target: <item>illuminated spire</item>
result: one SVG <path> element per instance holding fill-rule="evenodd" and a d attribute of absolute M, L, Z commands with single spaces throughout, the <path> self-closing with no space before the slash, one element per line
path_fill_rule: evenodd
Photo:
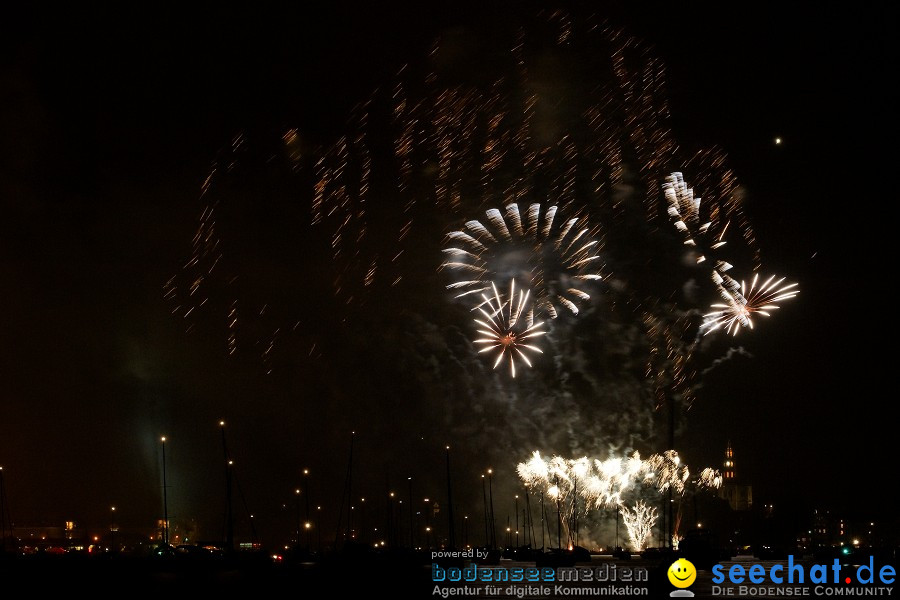
<path fill-rule="evenodd" d="M 733 452 L 730 440 L 728 440 L 725 456 L 725 460 L 723 464 L 723 478 L 726 480 L 734 480 L 735 476 L 735 465 L 733 459 Z"/>

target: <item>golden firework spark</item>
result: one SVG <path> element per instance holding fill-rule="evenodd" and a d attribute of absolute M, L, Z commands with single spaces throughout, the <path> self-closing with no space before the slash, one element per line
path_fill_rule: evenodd
<path fill-rule="evenodd" d="M 770 311 L 778 309 L 777 302 L 792 298 L 798 294 L 797 283 L 782 285 L 786 278 L 775 279 L 774 275 L 759 285 L 759 274 L 755 275 L 749 287 L 742 281 L 739 286 L 731 277 L 714 272 L 713 277 L 719 288 L 720 293 L 726 302 L 725 304 L 714 304 L 710 307 L 716 310 L 705 315 L 702 327 L 704 335 L 724 327 L 726 332 L 736 335 L 741 327 L 753 329 L 752 315 L 757 314 L 770 317 Z"/>
<path fill-rule="evenodd" d="M 693 490 L 721 487 L 722 477 L 718 470 L 707 468 L 703 469 L 697 478 L 691 480 L 689 468 L 683 464 L 677 450 L 668 450 L 661 454 L 654 454 L 643 460 L 638 452 L 623 456 L 614 456 L 603 460 L 587 458 L 567 459 L 556 455 L 547 460 L 537 451 L 533 452 L 530 459 L 517 465 L 517 473 L 527 487 L 546 490 L 550 497 L 566 498 L 575 491 L 575 483 L 577 480 L 577 493 L 584 499 L 587 508 L 601 509 L 624 504 L 624 497 L 648 489 L 656 489 L 659 493 L 670 489 L 682 496 L 690 486 Z"/>
<path fill-rule="evenodd" d="M 494 369 L 504 360 L 508 360 L 512 377 L 516 377 L 516 359 L 520 359 L 530 367 L 533 366 L 525 351 L 542 353 L 541 349 L 531 343 L 532 339 L 547 333 L 540 329 L 542 322 L 534 322 L 533 312 L 529 307 L 530 291 L 519 290 L 517 295 L 515 280 L 510 283 L 509 299 L 504 300 L 492 281 L 491 285 L 493 296 L 482 295 L 484 302 L 475 309 L 483 315 L 484 319 L 474 319 L 482 328 L 477 331 L 484 336 L 473 342 L 486 345 L 479 353 L 497 351 Z"/>
<path fill-rule="evenodd" d="M 701 219 L 701 198 L 694 197 L 694 190 L 687 185 L 681 172 L 675 172 L 667 176 L 663 185 L 664 194 L 667 204 L 667 213 L 673 220 L 674 225 L 685 237 L 684 245 L 695 247 L 698 253 L 697 260 L 698 265 L 706 260 L 708 252 L 714 251 L 726 244 L 724 237 L 728 227 L 728 221 L 710 240 L 711 229 L 717 229 L 712 219 L 705 222 Z"/>
<path fill-rule="evenodd" d="M 654 507 L 650 507 L 641 500 L 638 500 L 633 507 L 622 506 L 622 518 L 631 540 L 633 549 L 638 552 L 642 550 L 650 540 L 651 534 L 658 517 L 658 510 Z"/>
<path fill-rule="evenodd" d="M 538 313 L 555 319 L 563 307 L 576 316 L 579 312 L 579 304 L 591 298 L 584 288 L 585 282 L 602 280 L 599 250 L 603 247 L 594 236 L 596 231 L 589 226 L 584 218 L 574 217 L 564 221 L 556 219 L 557 206 L 546 206 L 536 203 L 530 205 L 523 215 L 515 203 L 505 206 L 505 215 L 497 208 L 487 209 L 485 224 L 478 220 L 467 221 L 463 229 L 449 233 L 447 239 L 452 245 L 442 250 L 447 257 L 441 266 L 456 273 L 459 277 L 446 287 L 459 291 L 458 298 L 489 292 L 489 282 L 505 283 L 507 278 L 524 280 L 535 292 L 534 303 Z"/>

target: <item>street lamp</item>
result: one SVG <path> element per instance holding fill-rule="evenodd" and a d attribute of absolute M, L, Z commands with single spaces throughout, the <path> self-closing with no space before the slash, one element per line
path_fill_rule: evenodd
<path fill-rule="evenodd" d="M 519 497 L 516 493 L 515 498 L 515 505 L 516 523 L 515 528 L 516 526 L 516 547 L 519 548 L 519 521 L 518 502 Z"/>
<path fill-rule="evenodd" d="M 412 480 L 411 475 L 408 479 L 409 511 L 409 520 L 410 542 L 410 548 L 414 548 L 414 543 L 413 510 Z"/>
<path fill-rule="evenodd" d="M 446 445 L 446 467 L 447 489 L 447 503 L 448 525 L 448 543 L 451 548 L 456 548 L 455 522 L 453 508 L 453 501 L 451 483 L 450 452 L 450 446 Z"/>
<path fill-rule="evenodd" d="M 496 547 L 495 524 L 492 491 L 492 475 L 493 471 L 489 468 L 487 471 L 488 476 L 490 511 L 490 525 L 491 547 L 492 549 Z"/>
<path fill-rule="evenodd" d="M 297 547 L 299 547 L 300 541 L 301 521 L 300 498 L 301 492 L 300 488 L 295 490 L 296 504 L 296 541 Z"/>
<path fill-rule="evenodd" d="M 317 541 L 318 551 L 321 556 L 322 549 L 321 530 L 322 532 L 321 521 L 321 506 L 317 506 L 317 517 L 316 521 L 317 537 Z"/>
<path fill-rule="evenodd" d="M 163 476 L 164 507 L 164 543 L 168 548 L 169 542 L 169 522 L 168 518 L 167 495 L 166 463 L 166 456 L 165 452 L 166 436 L 161 436 L 162 452 Z"/>
<path fill-rule="evenodd" d="M 310 504 L 309 469 L 304 467 L 303 471 L 305 495 L 305 516 L 307 524 L 308 525 L 310 521 Z M 308 555 L 310 552 L 310 536 L 309 527 L 307 527 L 306 536 L 306 551 Z M 299 543 L 299 537 L 298 539 L 298 545 Z"/>
<path fill-rule="evenodd" d="M 396 545 L 397 531 L 399 523 L 395 521 L 395 513 L 394 504 L 395 492 L 389 492 L 387 522 L 387 538 L 388 542 L 392 547 Z M 396 519 L 398 522 L 402 515 L 401 513 Z"/>
<path fill-rule="evenodd" d="M 115 522 L 115 515 L 116 507 L 111 505 L 110 525 L 111 539 L 111 547 L 114 553 L 116 551 L 115 540 L 115 533 L 118 529 L 118 528 Z"/>
<path fill-rule="evenodd" d="M 482 481 L 483 499 L 484 528 L 485 532 L 485 546 L 490 546 L 490 538 L 488 530 L 488 525 L 489 521 L 488 512 L 487 500 L 486 483 L 485 475 L 483 473 L 481 476 Z"/>
<path fill-rule="evenodd" d="M 367 512 L 368 512 L 365 498 L 361 496 L 360 501 L 360 519 L 359 517 L 360 525 L 358 537 L 361 542 L 364 542 L 366 539 L 367 523 Z M 373 528 L 373 533 L 377 529 Z"/>
<path fill-rule="evenodd" d="M 233 506 L 233 495 L 232 491 L 233 485 L 233 461 L 230 460 L 227 445 L 224 420 L 220 420 L 219 424 L 221 435 L 225 473 L 226 495 L 225 551 L 230 554 L 234 551 L 234 529 Z"/>

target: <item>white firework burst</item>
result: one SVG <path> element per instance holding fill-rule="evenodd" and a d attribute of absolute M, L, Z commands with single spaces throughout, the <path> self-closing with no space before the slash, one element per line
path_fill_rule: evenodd
<path fill-rule="evenodd" d="M 722 474 L 717 470 L 709 467 L 702 470 L 698 478 L 694 483 L 699 488 L 705 488 L 716 489 L 721 488 L 723 481 Z"/>
<path fill-rule="evenodd" d="M 656 522 L 658 515 L 657 509 L 649 506 L 639 499 L 633 507 L 621 506 L 622 517 L 632 543 L 633 550 L 639 552 L 645 547 L 650 538 L 652 530 Z"/>
<path fill-rule="evenodd" d="M 517 293 L 515 280 L 511 280 L 509 298 L 504 300 L 492 281 L 490 285 L 493 295 L 481 294 L 483 302 L 474 309 L 479 311 L 483 318 L 476 318 L 475 322 L 481 327 L 477 331 L 484 336 L 474 340 L 474 344 L 485 345 L 478 352 L 496 352 L 495 369 L 505 360 L 509 362 L 511 376 L 516 377 L 516 363 L 519 359 L 531 368 L 532 364 L 528 352 L 542 353 L 542 350 L 533 344 L 533 339 L 547 333 L 540 329 L 544 323 L 534 321 L 533 311 L 529 306 L 530 291 L 521 290 Z"/>
<path fill-rule="evenodd" d="M 517 203 L 505 206 L 505 215 L 497 208 L 487 209 L 485 223 L 475 219 L 466 222 L 464 229 L 449 233 L 447 238 L 451 245 L 443 250 L 446 258 L 441 267 L 452 270 L 458 278 L 446 287 L 458 291 L 457 298 L 476 297 L 489 291 L 492 282 L 505 287 L 506 282 L 517 279 L 535 291 L 534 305 L 539 314 L 555 319 L 562 308 L 577 316 L 580 304 L 590 299 L 590 294 L 583 288 L 586 282 L 602 280 L 599 251 L 601 247 L 586 219 L 574 217 L 564 221 L 556 219 L 557 206 L 545 207 L 538 203 L 530 204 L 523 218 Z"/>
<path fill-rule="evenodd" d="M 676 450 L 668 450 L 661 454 L 654 454 L 647 460 L 647 464 L 651 470 L 655 475 L 655 481 L 657 489 L 662 492 L 670 488 L 676 493 L 683 494 L 685 490 L 685 482 L 688 481 L 690 473 L 687 467 L 682 465 L 680 457 Z"/>
<path fill-rule="evenodd" d="M 702 330 L 706 334 L 724 327 L 726 332 L 736 335 L 741 327 L 753 329 L 752 315 L 756 314 L 767 316 L 780 307 L 775 303 L 795 297 L 799 292 L 796 283 L 782 285 L 786 278 L 775 279 L 774 274 L 763 283 L 759 283 L 759 274 L 755 275 L 748 287 L 743 281 L 739 284 L 732 278 L 714 271 L 713 277 L 726 304 L 714 304 L 710 307 L 716 310 L 705 315 Z"/>
<path fill-rule="evenodd" d="M 694 198 L 693 189 L 688 187 L 681 172 L 675 172 L 667 176 L 663 185 L 663 189 L 667 205 L 667 213 L 673 220 L 674 225 L 685 237 L 684 244 L 696 248 L 698 252 L 697 263 L 706 261 L 706 253 L 717 249 L 725 245 L 724 236 L 728 226 L 723 227 L 718 236 L 707 241 L 713 221 L 701 222 L 700 215 L 701 198 Z M 728 268 L 721 269 L 726 263 L 719 263 L 717 267 L 724 271 Z"/>

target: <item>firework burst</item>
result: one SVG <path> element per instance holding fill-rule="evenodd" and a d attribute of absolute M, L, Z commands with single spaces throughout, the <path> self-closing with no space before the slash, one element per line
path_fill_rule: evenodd
<path fill-rule="evenodd" d="M 697 260 L 698 264 L 704 262 L 707 258 L 707 253 L 718 249 L 726 244 L 724 237 L 728 227 L 727 221 L 716 236 L 711 233 L 716 227 L 712 218 L 704 223 L 701 219 L 701 198 L 695 198 L 693 189 L 688 187 L 681 172 L 675 172 L 666 177 L 663 187 L 664 194 L 667 204 L 667 213 L 673 220 L 675 226 L 685 237 L 684 245 L 696 248 L 698 252 Z M 726 270 L 731 266 L 721 262 L 716 267 Z"/>
<path fill-rule="evenodd" d="M 431 293 L 456 296 L 471 309 L 496 287 L 507 293 L 511 281 L 529 291 L 534 315 L 554 329 L 554 344 L 565 350 L 543 369 L 557 379 L 527 378 L 534 384 L 514 391 L 541 399 L 551 420 L 568 419 L 572 402 L 585 407 L 583 427 L 544 427 L 569 437 L 620 434 L 626 436 L 625 448 L 646 432 L 623 417 L 643 409 L 642 380 L 620 365 L 620 357 L 646 354 L 660 408 L 668 398 L 688 404 L 694 396 L 698 360 L 693 358 L 698 318 L 672 300 L 677 271 L 658 251 L 672 240 L 655 236 L 669 219 L 684 225 L 674 244 L 690 239 L 705 268 L 718 269 L 716 245 L 729 236 L 727 250 L 747 272 L 759 270 L 757 242 L 743 212 L 737 180 L 721 150 L 683 149 L 671 131 L 665 69 L 647 44 L 601 22 L 571 18 L 562 11 L 544 11 L 513 28 L 490 32 L 491 64 L 475 70 L 460 68 L 456 43 L 438 39 L 429 53 L 404 66 L 352 110 L 340 135 L 322 149 L 309 146 L 302 133 L 292 129 L 258 147 L 236 136 L 231 149 L 218 158 L 200 193 L 202 212 L 190 258 L 163 291 L 174 316 L 187 330 L 215 326 L 232 361 L 253 351 L 266 363 L 286 348 L 288 327 L 298 328 L 308 308 L 327 304 L 350 332 L 379 306 L 393 312 L 397 303 L 439 326 Z M 244 201 L 257 203 L 242 181 L 261 168 L 266 186 L 286 181 L 308 217 L 283 221 L 304 227 L 291 239 L 304 240 L 303 252 L 280 252 L 277 261 L 311 252 L 328 263 L 311 279 L 316 293 L 278 308 L 279 297 L 258 286 L 241 253 L 266 236 L 244 234 Z M 607 320 L 598 310 L 600 329 L 578 332 L 550 320 L 560 312 L 585 316 L 586 302 L 596 301 L 596 288 L 602 288 L 605 308 L 622 312 Z M 534 351 L 501 345 L 492 326 L 487 327 L 489 341 L 474 345 L 518 370 Z M 470 364 L 472 346 L 428 338 L 438 351 Z M 584 366 L 601 371 L 587 374 L 588 387 L 559 386 L 553 382 Z M 685 171 L 702 204 L 679 176 L 664 200 L 661 185 L 673 164 Z M 440 263 L 448 278 L 436 289 L 422 286 L 423 263 L 429 272 Z M 631 334 L 627 315 L 640 315 L 647 324 L 647 342 Z M 326 343 L 337 331 L 313 320 L 304 326 Z M 567 68 L 548 80 L 547 55 L 564 58 Z M 306 291 L 307 270 L 294 268 L 295 277 L 278 277 Z M 597 333 L 619 333 L 600 346 L 594 343 Z M 449 384 L 457 383 L 441 361 L 440 377 Z M 637 389 L 625 413 L 620 396 Z M 337 361 L 346 346 L 335 339 L 332 347 Z M 611 374 L 633 388 L 614 390 Z M 565 73 L 581 73 L 584 80 L 570 82 Z M 436 248 L 446 249 L 441 259 L 433 258 Z M 600 360 L 585 360 L 594 351 Z"/>
<path fill-rule="evenodd" d="M 654 454 L 643 460 L 638 452 L 624 457 L 611 457 L 605 460 L 583 458 L 575 459 L 565 459 L 556 455 L 546 461 L 536 450 L 529 460 L 519 464 L 517 471 L 524 484 L 529 487 L 547 489 L 551 497 L 564 496 L 573 491 L 575 481 L 581 482 L 576 489 L 588 505 L 598 509 L 623 504 L 623 495 L 646 488 L 653 488 L 660 492 L 670 489 L 679 494 L 684 494 L 691 483 L 697 489 L 710 489 L 721 487 L 721 474 L 716 469 L 704 468 L 695 480 L 691 480 L 689 468 L 683 464 L 677 451 L 669 450 L 661 454 Z"/>
<path fill-rule="evenodd" d="M 657 489 L 662 492 L 670 488 L 676 493 L 683 494 L 685 489 L 685 484 L 688 480 L 690 475 L 689 469 L 685 466 L 681 465 L 681 461 L 678 453 L 674 450 L 668 450 L 661 454 L 657 454 L 650 457 L 647 462 L 649 467 L 655 475 Z"/>
<path fill-rule="evenodd" d="M 558 456 L 545 460 L 536 450 L 528 460 L 517 465 L 517 473 L 528 489 L 544 490 L 549 498 L 557 502 L 560 511 L 565 517 L 562 522 L 569 534 L 577 533 L 578 514 L 616 507 L 622 512 L 634 548 L 638 550 L 644 547 L 658 515 L 657 511 L 646 504 L 639 498 L 649 492 L 661 494 L 670 490 L 681 496 L 688 492 L 696 493 L 700 490 L 720 488 L 722 484 L 722 477 L 719 471 L 711 468 L 704 468 L 696 479 L 691 479 L 689 470 L 675 450 L 669 450 L 661 454 L 654 454 L 643 460 L 637 451 L 628 456 L 592 460 L 587 457 L 568 459 Z M 638 499 L 633 506 L 626 505 L 626 496 Z M 584 501 L 579 508 L 577 497 Z"/>
<path fill-rule="evenodd" d="M 717 470 L 712 468 L 704 468 L 701 472 L 698 478 L 694 483 L 699 488 L 703 488 L 716 489 L 721 488 L 723 481 L 721 473 Z"/>
<path fill-rule="evenodd" d="M 641 552 L 649 540 L 654 525 L 655 525 L 658 515 L 657 509 L 649 506 L 639 499 L 633 507 L 622 506 L 622 518 L 629 534 L 634 551 Z"/>
<path fill-rule="evenodd" d="M 741 327 L 753 329 L 752 315 L 757 314 L 770 317 L 770 312 L 779 308 L 776 303 L 796 296 L 799 292 L 796 283 L 782 285 L 786 278 L 775 279 L 774 274 L 763 283 L 759 283 L 759 274 L 755 275 L 748 287 L 743 281 L 739 284 L 730 277 L 714 272 L 713 277 L 726 304 L 714 304 L 710 307 L 716 310 L 705 315 L 702 327 L 704 335 L 724 327 L 726 332 L 736 335 Z"/>
<path fill-rule="evenodd" d="M 632 456 L 624 458 L 610 458 L 606 460 L 593 460 L 594 472 L 587 476 L 587 481 L 582 490 L 582 494 L 588 504 L 598 508 L 618 505 L 623 502 L 623 495 L 636 484 L 652 476 L 647 469 L 647 465 L 640 457 L 639 453 L 635 452 Z"/>
<path fill-rule="evenodd" d="M 485 211 L 487 225 L 478 220 L 467 221 L 463 229 L 452 232 L 446 237 L 452 245 L 442 250 L 447 257 L 441 266 L 453 271 L 458 278 L 447 287 L 459 292 L 457 298 L 480 295 L 490 289 L 489 282 L 498 282 L 504 286 L 507 280 L 525 281 L 535 292 L 534 304 L 539 313 L 555 319 L 562 308 L 577 316 L 580 304 L 591 298 L 584 288 L 586 282 L 602 280 L 599 250 L 602 244 L 594 238 L 595 232 L 583 218 L 575 217 L 565 220 L 556 220 L 557 206 L 546 207 L 536 203 L 529 206 L 523 218 L 517 203 L 505 206 L 505 215 L 496 207 Z"/>
<path fill-rule="evenodd" d="M 474 319 L 481 328 L 477 330 L 483 337 L 476 339 L 473 343 L 485 346 L 477 352 L 496 352 L 495 370 L 503 360 L 508 360 L 512 377 L 516 377 L 516 363 L 517 359 L 532 367 L 527 352 L 543 352 L 530 341 L 547 333 L 540 329 L 543 323 L 534 321 L 533 311 L 529 306 L 530 291 L 516 290 L 515 279 L 510 284 L 509 299 L 503 300 L 495 284 L 491 283 L 493 295 L 481 294 L 484 302 L 475 308 L 484 317 Z"/>

